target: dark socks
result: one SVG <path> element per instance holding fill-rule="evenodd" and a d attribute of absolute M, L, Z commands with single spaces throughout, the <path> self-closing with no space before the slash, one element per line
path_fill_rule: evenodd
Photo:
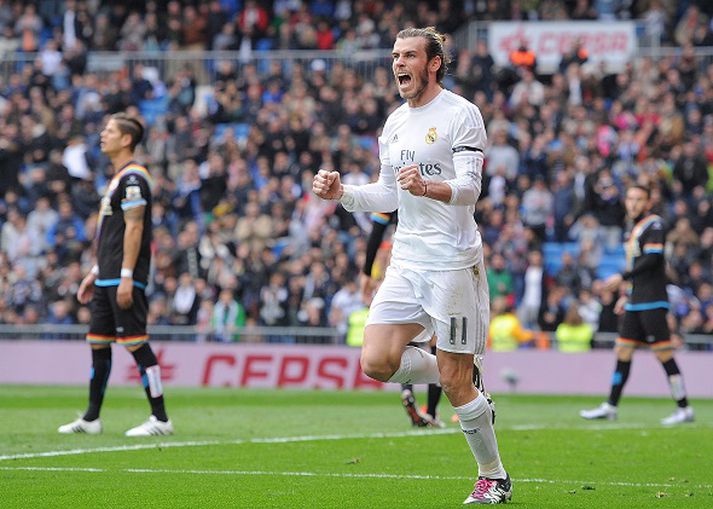
<path fill-rule="evenodd" d="M 441 396 L 442 391 L 442 387 L 437 384 L 428 384 L 428 401 L 427 412 L 431 417 L 436 418 L 437 407 Z"/>
<path fill-rule="evenodd" d="M 680 371 L 674 358 L 672 358 L 667 361 L 662 363 L 667 375 L 672 396 L 679 408 L 684 408 L 688 406 L 688 402 L 685 389 Z"/>
<path fill-rule="evenodd" d="M 111 347 L 97 349 L 92 349 L 92 367 L 89 388 L 89 403 L 88 408 L 82 419 L 87 421 L 93 421 L 99 418 L 101 408 L 105 391 L 111 370 L 112 358 L 112 352 Z"/>
<path fill-rule="evenodd" d="M 164 422 L 169 421 L 165 409 L 160 373 L 160 369 L 156 357 L 151 348 L 148 344 L 144 344 L 137 350 L 131 352 L 136 362 L 146 394 L 150 404 L 153 415 L 159 420 Z"/>
<path fill-rule="evenodd" d="M 428 396 L 427 413 L 434 418 L 436 417 L 437 408 L 442 392 L 442 387 L 438 384 L 429 384 L 428 389 Z M 431 352 L 433 355 L 437 355 L 437 349 L 436 345 L 431 347 Z"/>
<path fill-rule="evenodd" d="M 632 361 L 619 361 L 618 359 L 615 371 L 612 378 L 611 390 L 608 402 L 613 406 L 617 406 L 622 393 L 623 388 L 628 378 Z"/>

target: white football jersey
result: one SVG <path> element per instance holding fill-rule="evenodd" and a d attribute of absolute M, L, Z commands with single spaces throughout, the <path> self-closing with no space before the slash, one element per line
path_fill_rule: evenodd
<path fill-rule="evenodd" d="M 413 109 L 406 102 L 387 118 L 379 143 L 382 168 L 391 167 L 396 177 L 401 168 L 413 164 L 419 164 L 421 176 L 429 182 L 441 182 L 457 178 L 454 162 L 454 152 L 466 151 L 482 152 L 486 147 L 486 132 L 481 113 L 476 106 L 459 95 L 443 89 L 429 104 Z M 482 255 L 482 241 L 474 217 L 475 205 L 458 206 L 431 199 L 413 196 L 396 185 L 398 196 L 398 223 L 393 242 L 392 263 L 415 270 L 455 270 L 474 266 Z M 481 179 L 479 169 L 473 178 Z"/>

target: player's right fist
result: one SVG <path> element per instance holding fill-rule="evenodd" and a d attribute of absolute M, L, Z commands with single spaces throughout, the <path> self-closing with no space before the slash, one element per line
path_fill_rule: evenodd
<path fill-rule="evenodd" d="M 337 200 L 341 198 L 343 191 L 339 173 L 336 171 L 331 171 L 320 169 L 315 176 L 313 180 L 313 192 L 320 198 L 328 200 Z"/>

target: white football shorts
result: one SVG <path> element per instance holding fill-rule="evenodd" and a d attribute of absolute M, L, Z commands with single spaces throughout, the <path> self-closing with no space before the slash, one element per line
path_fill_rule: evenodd
<path fill-rule="evenodd" d="M 486 345 L 489 322 L 489 293 L 485 271 L 482 262 L 470 268 L 448 271 L 416 271 L 392 265 L 387 268 L 384 279 L 371 304 L 367 324 L 395 324 L 418 323 L 425 329 L 413 342 L 428 342 L 435 332 L 437 339 L 437 347 L 443 351 L 483 355 Z"/>

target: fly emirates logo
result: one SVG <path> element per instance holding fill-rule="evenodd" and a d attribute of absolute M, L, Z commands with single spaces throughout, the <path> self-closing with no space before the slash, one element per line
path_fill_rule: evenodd
<path fill-rule="evenodd" d="M 417 164 L 420 172 L 423 177 L 427 176 L 442 175 L 442 168 L 440 163 L 436 162 L 435 163 L 429 162 L 416 162 L 415 150 L 402 149 L 400 153 L 401 164 L 394 167 L 397 174 L 403 167 L 413 164 Z"/>

